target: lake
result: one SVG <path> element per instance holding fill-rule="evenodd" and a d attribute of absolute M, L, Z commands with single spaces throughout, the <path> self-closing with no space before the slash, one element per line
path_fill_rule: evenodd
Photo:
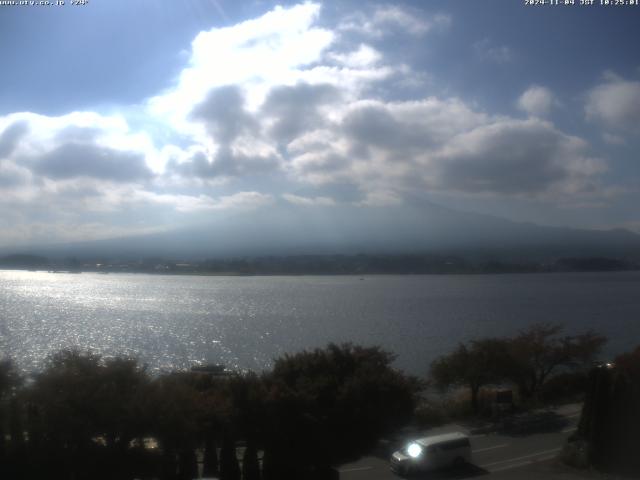
<path fill-rule="evenodd" d="M 532 323 L 542 321 L 563 323 L 569 335 L 593 328 L 611 338 L 604 355 L 616 354 L 640 344 L 640 272 L 481 275 L 325 276 L 187 276 L 83 273 L 75 274 L 17 271 L 0 271 L 0 354 L 12 356 L 23 370 L 39 369 L 50 353 L 75 346 L 106 355 L 136 355 L 154 371 L 218 362 L 234 368 L 260 370 L 268 367 L 275 356 L 336 342 L 350 341 L 366 345 L 381 345 L 397 354 L 396 365 L 410 373 L 425 374 L 432 359 L 452 349 L 458 342 L 485 336 L 510 335 Z"/>

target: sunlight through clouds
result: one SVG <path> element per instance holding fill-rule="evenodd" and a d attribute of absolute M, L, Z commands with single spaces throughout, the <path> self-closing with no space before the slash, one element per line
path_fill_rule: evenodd
<path fill-rule="evenodd" d="M 431 40 L 451 36 L 457 24 L 453 14 L 398 4 L 359 5 L 355 8 L 332 9 L 329 4 L 311 3 L 271 7 L 233 22 L 221 3 L 211 0 L 216 13 L 224 19 L 194 33 L 173 79 L 167 78 L 164 90 L 149 92 L 140 102 L 99 108 L 72 109 L 60 115 L 20 112 L 0 114 L 0 192 L 4 199 L 0 214 L 21 209 L 18 222 L 26 233 L 30 219 L 38 211 L 39 233 L 45 223 L 114 225 L 104 229 L 105 237 L 131 223 L 140 231 L 185 223 L 207 222 L 220 211 L 236 212 L 299 207 L 307 209 L 348 205 L 362 209 L 405 204 L 407 198 L 426 198 L 431 195 L 458 195 L 462 198 L 505 198 L 562 205 L 602 205 L 626 190 L 607 182 L 612 167 L 607 154 L 580 129 L 565 129 L 558 114 L 572 115 L 552 84 L 521 82 L 506 89 L 503 106 L 476 100 L 481 88 L 472 93 L 450 87 L 431 63 L 435 51 L 425 54 Z M 609 72 L 581 91 L 579 111 L 585 124 L 603 126 L 602 144 L 624 150 L 637 130 L 639 81 Z M 477 68 L 512 70 L 517 48 L 497 39 L 481 36 L 468 39 L 464 52 Z M 78 232 L 96 232 L 89 227 Z"/>

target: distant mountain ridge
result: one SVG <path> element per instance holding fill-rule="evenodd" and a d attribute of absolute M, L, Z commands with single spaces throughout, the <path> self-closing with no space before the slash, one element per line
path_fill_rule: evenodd
<path fill-rule="evenodd" d="M 604 230 L 589 230 L 521 223 L 487 215 L 452 210 L 433 204 L 400 209 L 392 207 L 360 210 L 356 207 L 323 209 L 318 212 L 302 207 L 294 207 L 266 215 L 254 212 L 222 218 L 208 225 L 138 236 L 60 244 L 0 249 L 2 255 L 24 253 L 55 257 L 74 256 L 78 257 L 139 258 L 146 256 L 165 256 L 171 258 L 198 259 L 243 256 L 329 254 L 404 254 L 431 253 L 443 255 L 459 255 L 469 258 L 494 258 L 520 262 L 573 257 L 595 257 L 602 256 L 640 260 L 640 235 L 624 229 Z"/>

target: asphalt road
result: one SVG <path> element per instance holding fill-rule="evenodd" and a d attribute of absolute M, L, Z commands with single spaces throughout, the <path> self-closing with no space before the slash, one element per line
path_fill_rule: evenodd
<path fill-rule="evenodd" d="M 471 435 L 472 457 L 472 464 L 455 471 L 432 472 L 411 477 L 419 479 L 460 479 L 487 476 L 498 478 L 529 478 L 524 475 L 528 468 L 550 462 L 558 455 L 567 438 L 576 428 L 580 413 L 580 405 L 570 405 L 551 411 L 543 412 L 518 419 L 514 422 L 502 427 L 498 433 Z M 354 463 L 343 465 L 339 470 L 341 480 L 399 480 L 398 476 L 389 470 L 389 454 L 409 439 L 401 439 L 387 446 L 383 446 L 371 456 L 363 458 Z M 413 438 L 455 431 L 460 431 L 470 434 L 468 429 L 459 425 L 446 426 L 412 434 Z"/>

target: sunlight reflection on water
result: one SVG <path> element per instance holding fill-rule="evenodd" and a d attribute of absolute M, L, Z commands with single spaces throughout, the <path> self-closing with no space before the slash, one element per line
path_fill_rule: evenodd
<path fill-rule="evenodd" d="M 119 354 L 137 356 L 154 371 L 187 367 L 203 363 L 222 363 L 233 368 L 264 369 L 279 354 L 324 345 L 330 341 L 352 341 L 368 345 L 379 344 L 398 354 L 397 366 L 416 374 L 426 373 L 430 361 L 461 341 L 480 336 L 510 334 L 535 321 L 563 322 L 570 332 L 593 328 L 610 336 L 609 352 L 631 348 L 640 336 L 640 303 L 636 299 L 640 278 L 639 273 L 457 276 L 367 276 L 364 282 L 353 276 L 255 277 L 216 277 L 127 274 L 73 274 L 17 271 L 0 271 L 0 352 L 12 356 L 25 371 L 40 368 L 49 354 L 64 348 L 80 347 L 109 356 Z"/>

